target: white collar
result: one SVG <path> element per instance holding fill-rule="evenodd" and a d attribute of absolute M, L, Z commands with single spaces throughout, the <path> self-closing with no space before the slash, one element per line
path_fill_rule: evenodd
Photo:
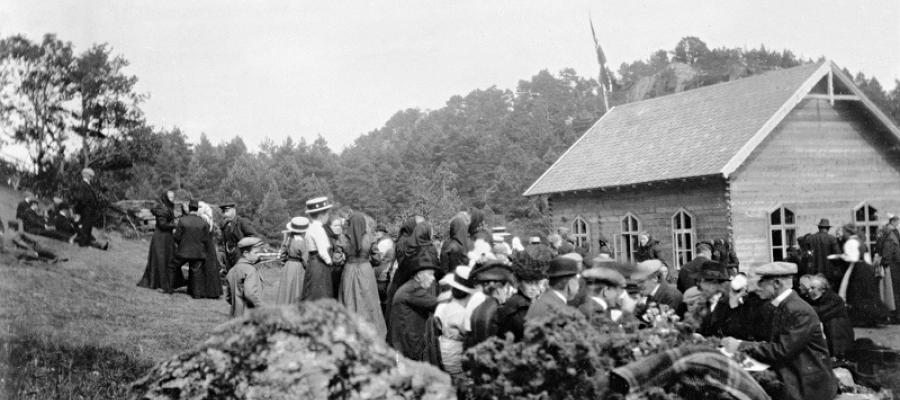
<path fill-rule="evenodd" d="M 784 291 L 772 300 L 772 304 L 777 307 L 778 306 L 791 294 L 792 290 L 791 289 L 787 289 Z"/>
<path fill-rule="evenodd" d="M 567 299 L 565 295 L 558 291 L 554 289 L 551 289 L 551 292 L 557 296 L 565 303 L 567 303 Z"/>
<path fill-rule="evenodd" d="M 603 298 L 594 296 L 590 296 L 590 298 L 601 306 L 603 310 L 605 310 L 609 309 L 608 303 Z"/>
<path fill-rule="evenodd" d="M 650 293 L 649 297 L 655 296 L 655 295 L 658 291 L 661 285 L 661 283 L 658 283 Z"/>

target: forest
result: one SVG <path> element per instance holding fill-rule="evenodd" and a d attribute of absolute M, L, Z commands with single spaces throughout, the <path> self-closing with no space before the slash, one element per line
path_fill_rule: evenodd
<path fill-rule="evenodd" d="M 511 88 L 488 87 L 449 97 L 441 109 L 399 109 L 381 128 L 361 134 L 351 145 L 335 153 L 322 136 L 307 142 L 308 132 L 299 132 L 278 144 L 268 139 L 257 149 L 249 149 L 239 135 L 225 142 L 212 143 L 204 133 L 195 144 L 179 128 L 161 129 L 148 124 L 141 109 L 149 94 L 135 92 L 138 77 L 127 74 L 128 60 L 106 44 L 96 44 L 80 53 L 69 43 L 49 33 L 38 42 L 17 34 L 0 40 L 0 146 L 10 142 L 25 145 L 29 151 L 28 167 L 0 160 L 0 176 L 47 197 L 62 192 L 85 165 L 94 168 L 109 200 L 157 198 L 161 190 L 175 189 L 179 199 L 195 198 L 215 204 L 227 201 L 238 202 L 240 213 L 276 236 L 290 216 L 303 210 L 305 199 L 328 194 L 340 205 L 367 213 L 380 222 L 393 225 L 411 214 L 423 215 L 442 227 L 455 212 L 473 207 L 485 210 L 490 223 L 511 225 L 537 234 L 550 228 L 546 224 L 547 207 L 544 199 L 522 197 L 523 191 L 606 111 L 598 76 L 609 82 L 609 107 L 816 61 L 802 58 L 787 50 L 775 51 L 765 48 L 710 48 L 698 37 L 680 38 L 672 49 L 659 49 L 645 58 L 591 75 L 569 69 L 554 72 L 542 70 Z M 891 90 L 862 72 L 846 71 L 875 103 L 896 121 L 900 121 L 900 81 Z"/>

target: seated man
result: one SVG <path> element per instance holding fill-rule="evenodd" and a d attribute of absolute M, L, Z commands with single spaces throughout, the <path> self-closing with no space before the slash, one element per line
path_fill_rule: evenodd
<path fill-rule="evenodd" d="M 682 299 L 682 293 L 678 291 L 675 287 L 666 282 L 664 275 L 667 268 L 664 263 L 657 259 L 650 259 L 637 264 L 634 271 L 630 276 L 630 280 L 639 286 L 641 294 L 644 298 L 635 314 L 639 317 L 642 316 L 647 307 L 655 303 L 660 309 L 664 305 L 673 312 L 677 310 L 681 307 Z"/>
<path fill-rule="evenodd" d="M 543 317 L 551 315 L 554 311 L 552 305 L 564 307 L 570 307 L 567 302 L 576 296 L 579 290 L 578 267 L 578 262 L 570 258 L 560 257 L 558 256 L 551 260 L 548 273 L 549 283 L 549 288 L 535 300 L 531 304 L 525 317 L 526 321 L 534 321 Z"/>
<path fill-rule="evenodd" d="M 634 320 L 634 312 L 637 302 L 626 292 L 626 282 L 624 276 L 614 268 L 598 267 L 583 271 L 583 279 L 587 288 L 587 296 L 584 302 L 578 308 L 588 319 L 593 325 L 597 326 L 611 322 L 618 325 Z"/>
<path fill-rule="evenodd" d="M 793 275 L 797 273 L 797 264 L 782 262 L 772 262 L 756 268 L 754 272 L 760 278 L 755 290 L 763 300 L 769 300 L 774 307 L 771 330 L 768 341 L 743 341 L 728 337 L 722 339 L 722 345 L 730 352 L 742 352 L 762 362 L 770 365 L 784 384 L 790 398 L 811 400 L 818 399 L 833 399 L 837 392 L 837 383 L 831 369 L 831 363 L 819 318 L 813 308 L 801 299 L 792 289 Z"/>
<path fill-rule="evenodd" d="M 42 236 L 64 241 L 68 240 L 68 236 L 62 233 L 57 232 L 48 224 L 46 219 L 39 213 L 39 208 L 37 200 L 31 200 L 29 204 L 29 208 L 23 211 L 21 217 L 23 221 L 24 231 L 31 234 Z"/>
<path fill-rule="evenodd" d="M 847 311 L 845 303 L 842 298 L 829 288 L 827 279 L 821 274 L 815 275 L 805 275 L 808 279 L 808 301 L 815 311 L 823 325 L 828 348 L 831 355 L 836 358 L 842 358 L 855 340 L 853 327 Z"/>

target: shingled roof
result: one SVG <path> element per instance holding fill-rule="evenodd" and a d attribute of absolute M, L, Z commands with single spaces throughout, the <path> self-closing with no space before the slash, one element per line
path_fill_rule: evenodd
<path fill-rule="evenodd" d="M 840 69 L 829 60 L 804 65 L 615 107 L 604 115 L 580 138 L 525 192 L 525 196 L 594 189 L 714 175 L 726 177 L 739 167 L 752 151 L 804 97 L 814 86 L 831 72 L 869 108 L 900 137 L 900 131 L 862 93 Z"/>

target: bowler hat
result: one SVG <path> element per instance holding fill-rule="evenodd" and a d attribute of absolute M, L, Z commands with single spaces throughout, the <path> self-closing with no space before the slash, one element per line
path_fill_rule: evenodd
<path fill-rule="evenodd" d="M 564 277 L 577 275 L 579 273 L 578 268 L 578 262 L 571 258 L 557 256 L 551 260 L 547 277 L 554 278 Z"/>
<path fill-rule="evenodd" d="M 731 279 L 730 278 L 724 267 L 718 262 L 712 261 L 705 261 L 701 266 L 699 279 L 704 280 L 727 281 Z"/>
<path fill-rule="evenodd" d="M 830 229 L 831 225 L 829 219 L 825 218 L 822 218 L 817 225 L 819 227 L 829 227 Z"/>
<path fill-rule="evenodd" d="M 498 260 L 489 260 L 481 264 L 477 264 L 470 274 L 470 279 L 475 282 L 484 282 L 493 281 L 512 282 L 514 278 L 512 267 Z"/>
<path fill-rule="evenodd" d="M 300 233 L 304 233 L 308 228 L 310 223 L 308 218 L 304 217 L 294 217 L 286 226 L 286 230 L 283 232 Z"/>
<path fill-rule="evenodd" d="M 315 213 L 327 210 L 333 207 L 333 205 L 326 196 L 322 196 L 307 200 L 306 205 L 306 213 L 308 214 Z"/>

